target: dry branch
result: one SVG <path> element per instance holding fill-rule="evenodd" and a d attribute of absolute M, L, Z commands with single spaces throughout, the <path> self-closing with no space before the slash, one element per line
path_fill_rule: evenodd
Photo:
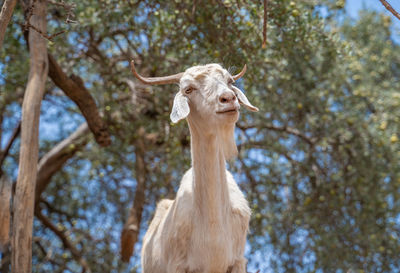
<path fill-rule="evenodd" d="M 384 0 L 380 0 L 380 1 L 387 10 L 391 12 L 394 16 L 400 20 L 400 14 L 388 3 L 386 3 L 388 2 Z"/>
<path fill-rule="evenodd" d="M 59 238 L 62 242 L 64 247 L 70 251 L 73 257 L 82 267 L 82 272 L 85 272 L 90 273 L 91 271 L 86 261 L 82 256 L 82 254 L 76 247 L 67 237 L 64 232 L 64 231 L 61 230 L 54 224 L 44 215 L 41 213 L 40 209 L 36 209 L 35 212 L 36 217 L 42 222 L 42 224 L 54 232 Z"/>
<path fill-rule="evenodd" d="M 10 149 L 11 149 L 12 145 L 19 134 L 20 132 L 21 125 L 21 121 L 19 121 L 18 125 L 15 127 L 12 134 L 3 151 L 0 152 L 0 176 L 2 175 L 2 171 L 1 168 L 3 165 L 3 163 L 8 154 Z"/>
<path fill-rule="evenodd" d="M 80 150 L 86 145 L 89 140 L 88 135 L 89 130 L 87 124 L 88 123 L 83 123 L 78 129 L 67 138 L 59 143 L 41 158 L 38 165 L 37 182 L 35 194 L 35 205 L 39 202 L 40 196 L 45 189 L 49 183 L 52 176 L 58 171 L 59 171 L 66 161 L 76 154 L 76 152 Z"/>
<path fill-rule="evenodd" d="M 107 146 L 111 144 L 110 136 L 108 132 L 107 127 L 101 117 L 97 108 L 95 101 L 86 88 L 84 87 L 82 79 L 78 76 L 72 75 L 69 77 L 63 72 L 61 68 L 58 64 L 53 56 L 49 54 L 48 56 L 49 62 L 49 76 L 53 81 L 69 98 L 75 102 L 81 111 L 87 122 L 90 129 L 94 135 L 97 143 L 103 147 Z"/>
<path fill-rule="evenodd" d="M 7 26 L 12 16 L 13 11 L 15 6 L 17 2 L 17 0 L 5 0 L 2 7 L 0 15 L 0 48 L 1 50 L 4 39 L 5 34 Z"/>
<path fill-rule="evenodd" d="M 133 204 L 129 213 L 129 217 L 124 226 L 121 235 L 121 253 L 122 261 L 128 262 L 133 253 L 134 247 L 138 239 L 139 232 L 145 198 L 145 194 L 146 176 L 147 174 L 145 160 L 145 144 L 143 140 L 144 132 L 142 132 L 138 138 L 136 142 L 136 146 L 135 155 L 136 157 L 135 168 L 137 185 Z M 143 128 L 138 131 L 144 131 Z"/>
<path fill-rule="evenodd" d="M 30 273 L 32 268 L 32 235 L 34 199 L 37 170 L 38 152 L 38 133 L 40 110 L 41 102 L 45 91 L 45 87 L 48 71 L 47 42 L 36 32 L 30 32 L 28 37 L 30 52 L 30 70 L 22 108 L 21 135 L 20 156 L 18 174 L 14 202 L 12 249 L 12 257 L 11 262 L 12 268 L 12 272 Z M 39 0 L 35 2 L 34 12 L 31 18 L 31 24 L 46 33 L 47 26 L 46 17 L 46 1 Z"/>

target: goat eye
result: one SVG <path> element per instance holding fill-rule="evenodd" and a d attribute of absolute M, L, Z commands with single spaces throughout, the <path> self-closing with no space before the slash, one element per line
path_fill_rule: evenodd
<path fill-rule="evenodd" d="M 189 94 L 193 92 L 195 89 L 194 87 L 189 87 L 184 90 L 185 94 Z"/>

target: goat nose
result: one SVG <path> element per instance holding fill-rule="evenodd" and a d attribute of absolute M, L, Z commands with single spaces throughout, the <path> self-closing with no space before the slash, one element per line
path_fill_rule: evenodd
<path fill-rule="evenodd" d="M 224 93 L 220 95 L 219 99 L 220 103 L 224 103 L 223 104 L 232 102 L 236 100 L 236 95 L 232 92 L 224 92 Z"/>

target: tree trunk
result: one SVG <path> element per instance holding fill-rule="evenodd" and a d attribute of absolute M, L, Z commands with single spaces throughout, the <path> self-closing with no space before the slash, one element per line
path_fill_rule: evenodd
<path fill-rule="evenodd" d="M 10 216 L 10 207 L 12 191 L 12 184 L 10 180 L 4 175 L 0 179 L 0 224 L 1 222 L 0 229 L 0 253 L 4 253 L 8 249 L 9 241 L 10 221 L 11 217 Z"/>
<path fill-rule="evenodd" d="M 0 15 L 0 50 L 1 50 L 5 34 L 7 26 L 12 16 L 13 11 L 15 6 L 17 2 L 17 0 L 5 0 L 2 7 Z"/>
<path fill-rule="evenodd" d="M 12 272 L 17 273 L 30 273 L 32 266 L 32 232 L 34 208 L 35 186 L 37 173 L 38 151 L 38 132 L 41 102 L 44 94 L 46 81 L 48 72 L 47 41 L 37 32 L 31 29 L 29 33 L 30 63 L 30 71 L 22 108 L 21 138 L 18 177 L 14 201 L 13 233 L 12 240 Z M 29 23 L 44 33 L 46 33 L 46 1 L 42 0 L 35 1 L 33 14 Z"/>
<path fill-rule="evenodd" d="M 9 272 L 10 263 L 11 259 L 10 244 L 10 239 L 11 213 L 10 208 L 12 196 L 12 183 L 10 179 L 4 174 L 0 178 L 0 236 L 0 251 L 1 257 L 0 272 L 5 273 Z"/>

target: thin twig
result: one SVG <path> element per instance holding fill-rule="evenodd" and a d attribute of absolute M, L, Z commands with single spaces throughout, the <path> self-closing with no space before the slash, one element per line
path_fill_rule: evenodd
<path fill-rule="evenodd" d="M 196 0 L 193 1 L 192 11 L 192 15 L 194 16 L 196 11 Z"/>
<path fill-rule="evenodd" d="M 59 2 L 58 2 L 51 0 L 47 0 L 48 3 L 54 5 L 62 7 L 66 10 L 67 14 L 67 17 L 65 21 L 67 24 L 72 23 L 77 23 L 79 22 L 70 19 L 70 17 L 74 17 L 74 16 L 73 12 L 76 7 L 76 4 L 72 3 L 73 4 L 68 4 L 63 1 Z"/>
<path fill-rule="evenodd" d="M 43 37 L 48 40 L 52 42 L 53 38 L 66 32 L 68 30 L 63 30 L 58 32 L 51 35 L 49 35 L 45 33 L 30 23 L 30 20 L 33 14 L 34 7 L 37 0 L 33 0 L 32 3 L 28 9 L 27 15 L 26 17 L 26 21 L 23 25 L 24 30 L 27 31 L 31 28 L 37 32 Z M 67 12 L 67 17 L 65 21 L 67 24 L 72 23 L 77 23 L 77 21 L 71 20 L 70 17 L 74 17 L 74 16 L 73 12 L 76 6 L 75 4 L 68 4 L 63 1 L 59 2 L 54 1 L 50 0 L 47 0 L 48 3 L 59 6 L 63 7 Z"/>
<path fill-rule="evenodd" d="M 76 4 L 72 3 L 74 4 L 68 4 L 63 1 L 59 2 L 58 2 L 51 0 L 47 0 L 48 3 L 54 5 L 60 6 L 64 8 L 64 9 L 68 11 L 69 10 L 74 9 L 76 6 Z"/>
<path fill-rule="evenodd" d="M 262 48 L 266 48 L 267 34 L 267 24 L 268 14 L 267 10 L 268 4 L 268 0 L 264 0 L 264 13 L 263 30 L 263 39 Z"/>
<path fill-rule="evenodd" d="M 388 2 L 384 0 L 380 0 L 380 1 L 383 5 L 388 10 L 396 17 L 400 20 L 400 14 L 388 3 L 386 3 Z"/>
<path fill-rule="evenodd" d="M 286 126 L 277 126 L 271 125 L 265 124 L 267 125 L 263 125 L 260 129 L 265 129 L 270 130 L 287 133 L 288 134 L 296 136 L 303 140 L 312 146 L 316 143 L 318 139 L 314 137 L 309 137 L 300 131 L 298 129 Z M 247 125 L 237 124 L 238 129 L 244 130 L 257 127 L 254 125 Z"/>
<path fill-rule="evenodd" d="M 41 197 L 40 196 L 40 200 L 38 202 L 34 201 L 37 203 L 42 204 L 44 204 L 47 209 L 50 213 L 57 213 L 58 215 L 62 215 L 70 222 L 75 219 L 75 217 L 69 214 L 69 213 L 57 208 L 52 205 L 46 200 Z M 36 205 L 37 207 L 37 204 Z"/>
<path fill-rule="evenodd" d="M 43 37 L 50 41 L 55 37 L 66 32 L 66 30 L 63 30 L 51 35 L 49 35 L 43 32 L 39 29 L 32 25 L 28 22 L 23 26 L 26 28 L 30 28 L 34 30 L 40 34 Z"/>
<path fill-rule="evenodd" d="M 59 237 L 63 244 L 65 248 L 69 249 L 74 259 L 82 266 L 83 272 L 91 273 L 91 270 L 88 265 L 86 260 L 82 257 L 82 254 L 70 240 L 66 236 L 64 231 L 59 229 L 56 225 L 51 222 L 50 219 L 43 215 L 40 209 L 36 209 L 35 212 L 36 217 L 42 222 L 42 224 L 51 230 Z"/>

